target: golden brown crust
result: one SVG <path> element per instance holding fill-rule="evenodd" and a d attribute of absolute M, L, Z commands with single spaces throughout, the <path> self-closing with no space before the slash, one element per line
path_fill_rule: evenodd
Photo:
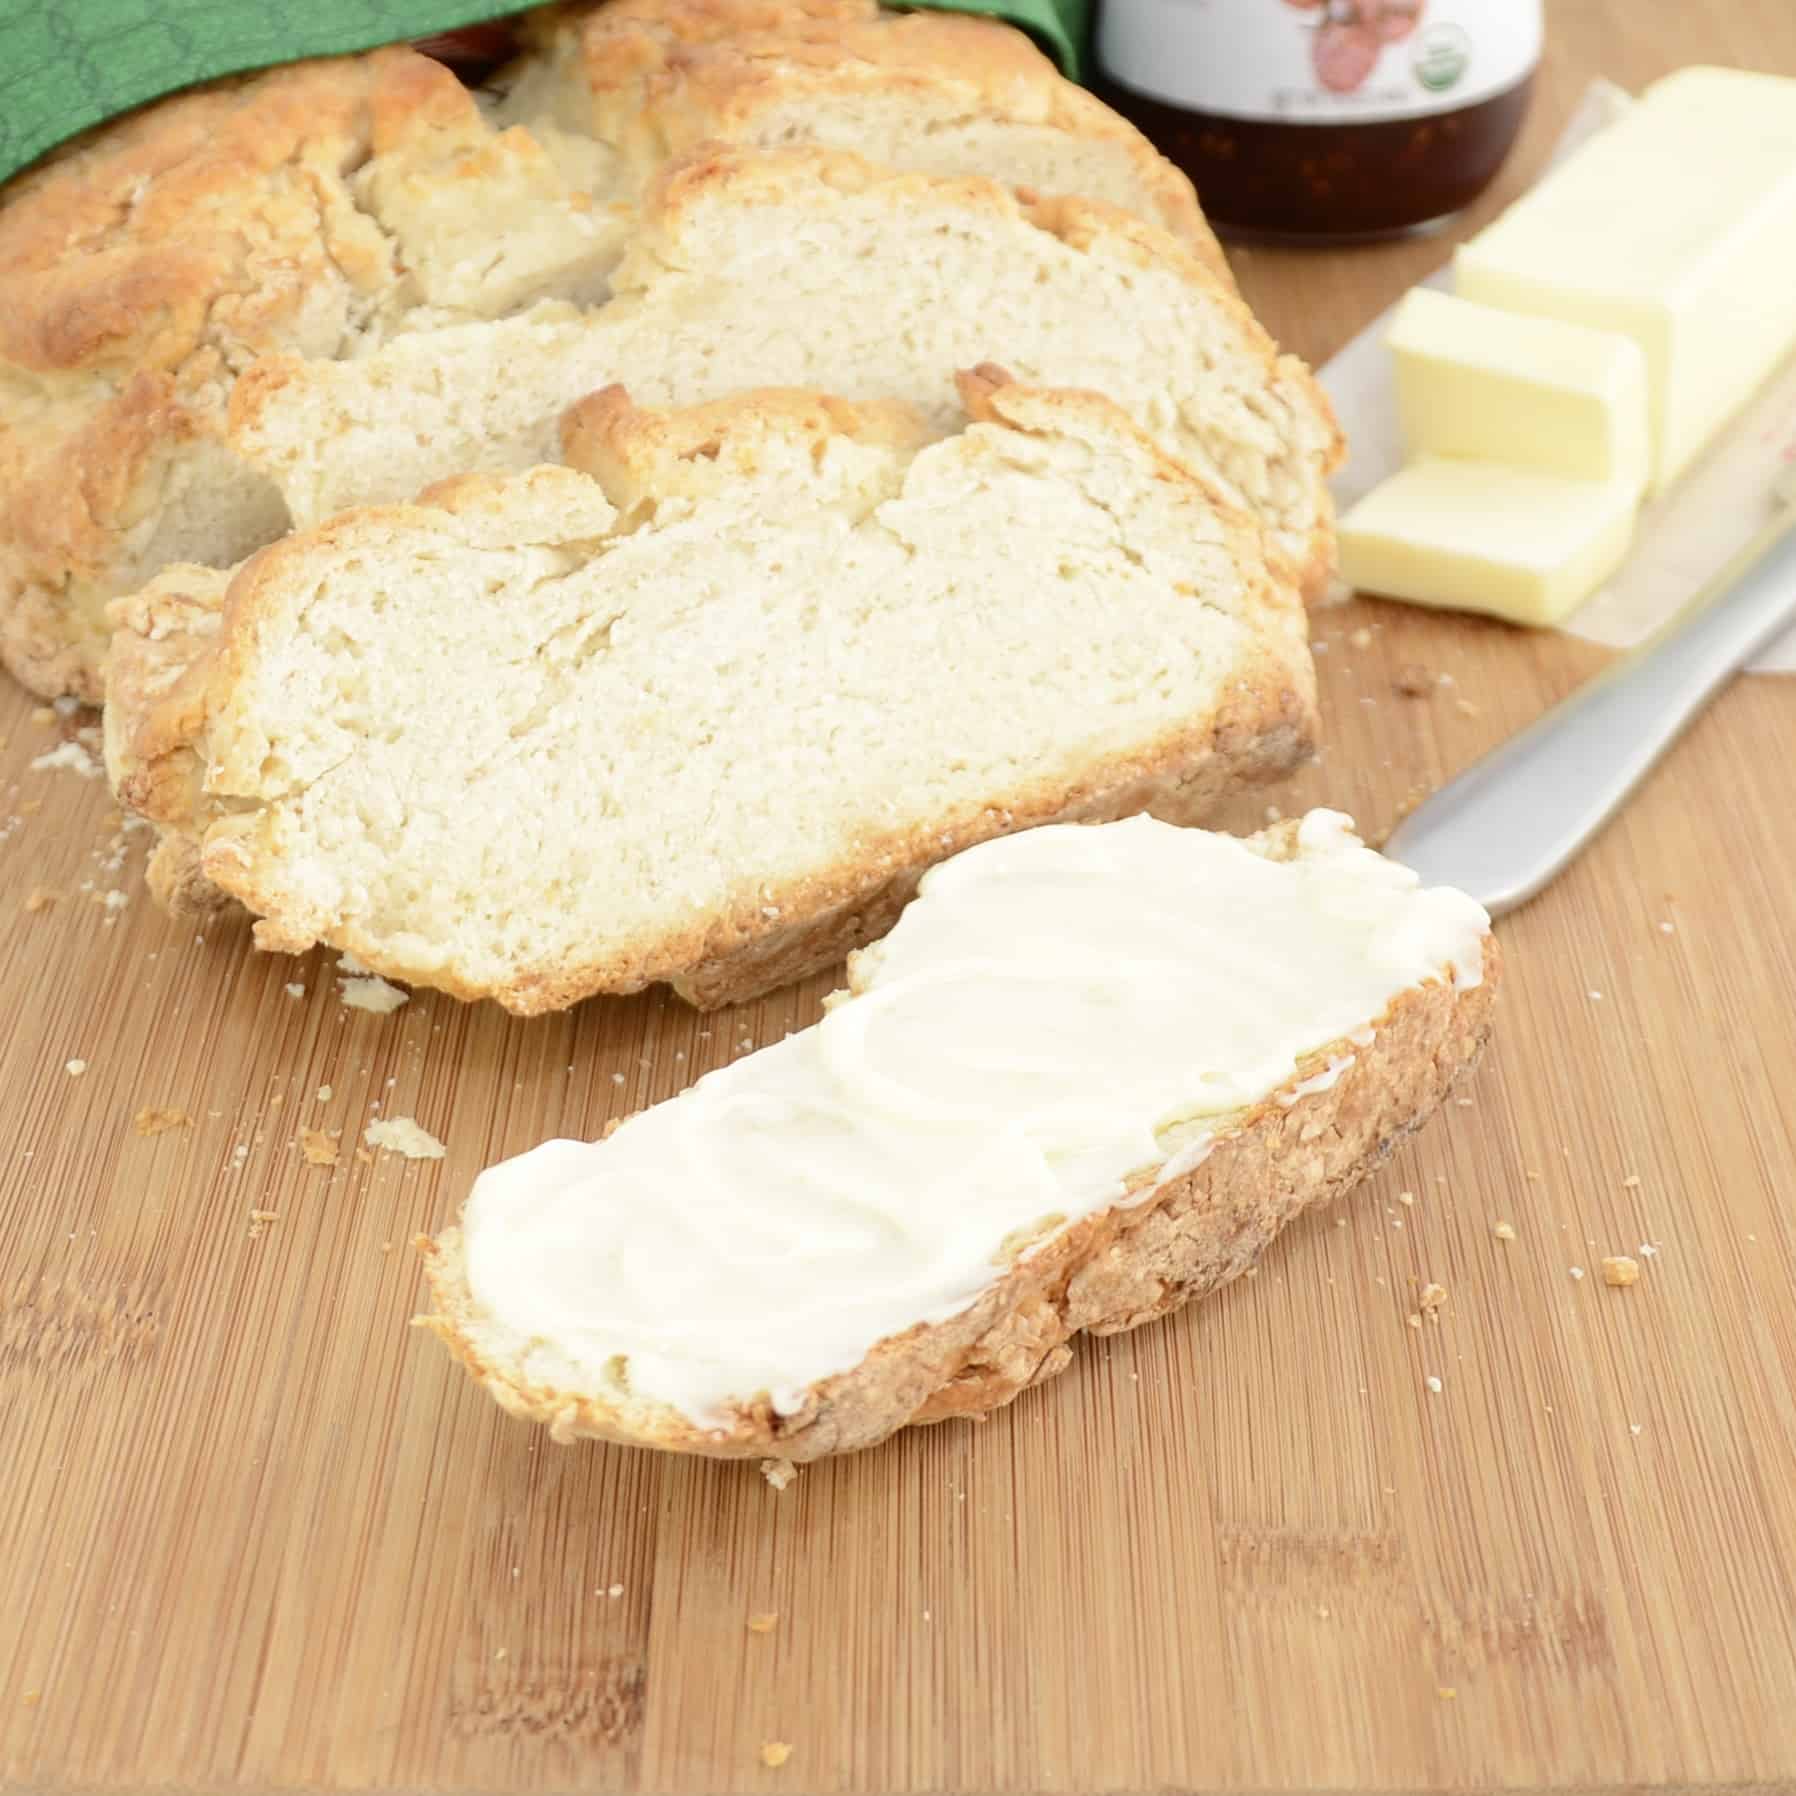
<path fill-rule="evenodd" d="M 561 1009 L 600 991 L 626 993 L 665 979 L 702 1008 L 738 1001 L 816 970 L 883 931 L 929 864 L 996 835 L 1052 821 L 1113 819 L 1144 809 L 1178 822 L 1199 822 L 1231 791 L 1287 773 L 1312 751 L 1318 723 L 1302 608 L 1260 569 L 1258 530 L 1099 396 L 1026 388 L 988 363 L 964 378 L 963 394 L 979 420 L 1011 430 L 1087 432 L 1143 458 L 1146 479 L 1185 488 L 1220 520 L 1250 591 L 1242 607 L 1255 632 L 1216 711 L 1130 754 L 1110 754 L 1083 775 L 1026 781 L 1000 800 L 862 838 L 835 869 L 782 887 L 753 881 L 701 922 L 639 942 L 608 943 L 601 958 L 523 972 L 501 984 L 472 980 L 441 964 L 418 965 L 350 919 L 321 931 L 324 939 L 389 977 L 424 982 L 464 999 L 493 998 L 518 1015 Z M 257 944 L 291 953 L 312 945 L 314 925 L 295 926 L 280 873 L 246 845 L 258 806 L 238 802 L 222 809 L 205 795 L 210 718 L 228 704 L 263 624 L 278 613 L 286 586 L 309 587 L 328 560 L 409 531 L 516 540 L 519 489 L 556 489 L 537 513 L 566 522 L 578 505 L 603 505 L 591 482 L 569 469 L 540 468 L 522 476 L 463 476 L 408 506 L 363 508 L 269 547 L 231 575 L 177 568 L 113 611 L 119 627 L 107 720 L 108 764 L 119 796 L 177 844 L 158 853 L 158 890 L 189 908 L 219 903 L 214 886 L 258 913 Z M 850 406 L 815 396 L 751 393 L 703 407 L 696 431 L 681 412 L 641 412 L 620 395 L 607 396 L 575 422 L 574 436 L 645 444 L 648 482 L 680 472 L 662 446 L 744 433 L 761 443 L 782 432 L 811 450 L 832 434 L 908 448 L 917 436 L 906 407 Z"/>
<path fill-rule="evenodd" d="M 368 57 L 317 63 L 203 89 L 144 110 L 8 186 L 0 205 L 0 361 L 15 390 L 0 419 L 0 657 L 33 689 L 96 698 L 100 614 L 114 565 L 130 556 L 125 536 L 154 503 L 157 460 L 192 436 L 215 430 L 233 366 L 264 349 L 289 346 L 326 290 L 365 297 L 380 282 L 385 240 L 348 206 L 335 213 L 322 206 L 318 187 L 369 152 L 375 94 L 392 82 L 426 107 L 408 51 Z"/>
<path fill-rule="evenodd" d="M 564 80 L 577 76 L 590 105 L 594 134 L 614 145 L 645 177 L 664 160 L 711 140 L 748 143 L 771 140 L 772 113 L 802 123 L 825 106 L 900 100 L 915 111 L 921 130 L 966 120 L 1039 128 L 1109 145 L 1128 170 L 1149 217 L 1192 247 L 1222 281 L 1232 284 L 1232 273 L 1205 220 L 1190 181 L 1128 122 L 1061 74 L 1025 33 L 994 19 L 933 11 L 893 12 L 870 0 L 612 0 L 597 10 L 555 9 L 536 16 L 528 36 L 540 53 L 564 66 Z"/>
<path fill-rule="evenodd" d="M 1431 1115 L 1454 1082 L 1470 1071 L 1489 1033 L 1502 957 L 1493 936 L 1485 944 L 1482 984 L 1467 990 L 1437 981 L 1402 995 L 1377 1022 L 1370 1047 L 1342 1042 L 1304 1060 L 1299 1079 L 1350 1053 L 1352 1061 L 1328 1090 L 1271 1096 L 1221 1127 L 1205 1160 L 1133 1207 L 1114 1207 L 1083 1220 L 1016 1265 L 957 1317 L 885 1338 L 853 1369 L 812 1386 L 798 1412 L 780 1416 L 765 1398 L 745 1407 L 726 1425 L 708 1429 L 663 1406 L 635 1405 L 628 1413 L 575 1392 L 534 1383 L 488 1361 L 477 1342 L 486 1324 L 466 1285 L 457 1230 L 418 1240 L 435 1309 L 420 1319 L 509 1414 L 547 1425 L 556 1441 L 593 1438 L 719 1457 L 776 1456 L 799 1462 L 871 1446 L 907 1424 L 986 1415 L 1070 1364 L 1072 1335 L 1131 1330 L 1217 1288 L 1250 1267 L 1282 1228 L 1305 1210 L 1345 1196 Z"/>
<path fill-rule="evenodd" d="M 790 460 L 816 461 L 834 441 L 851 441 L 907 458 L 937 434 L 913 407 L 896 401 L 851 401 L 795 388 L 754 389 L 690 407 L 653 409 L 635 406 L 623 385 L 613 384 L 569 406 L 559 426 L 563 462 L 594 478 L 622 513 L 657 498 L 703 494 L 727 483 L 775 478 Z"/>

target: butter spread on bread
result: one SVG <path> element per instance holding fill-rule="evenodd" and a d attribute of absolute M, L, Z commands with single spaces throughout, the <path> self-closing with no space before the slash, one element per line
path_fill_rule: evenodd
<path fill-rule="evenodd" d="M 1409 1027 L 1404 1054 L 1436 1072 L 1400 1103 L 1394 1125 L 1411 1128 L 1475 1046 L 1488 1005 L 1488 917 L 1451 888 L 1422 889 L 1413 874 L 1361 846 L 1341 815 L 1319 810 L 1285 832 L 1251 842 L 1140 818 L 1098 827 L 1048 827 L 977 846 L 931 871 L 892 932 L 849 962 L 849 982 L 817 1025 L 719 1070 L 592 1144 L 555 1140 L 480 1175 L 456 1237 L 432 1252 L 444 1328 L 502 1398 L 565 1427 L 724 1453 L 773 1443 L 790 1457 L 864 1442 L 912 1418 L 914 1396 L 834 1430 L 812 1428 L 875 1354 L 931 1358 L 929 1339 L 984 1302 L 995 1324 L 1018 1304 L 1052 1314 L 1053 1291 L 1030 1290 L 1029 1272 L 1086 1230 L 1056 1282 L 1062 1296 L 1176 1186 L 1188 1197 L 1221 1144 L 1244 1129 L 1289 1130 L 1292 1154 L 1267 1163 L 1258 1202 L 1316 1175 L 1307 1150 L 1312 1112 L 1352 1091 L 1357 1060 L 1377 1068 L 1379 1032 Z M 1417 1040 L 1411 1010 L 1425 994 L 1434 1020 Z M 1036 1341 L 1045 1360 L 1067 1331 L 1045 1328 Z"/>

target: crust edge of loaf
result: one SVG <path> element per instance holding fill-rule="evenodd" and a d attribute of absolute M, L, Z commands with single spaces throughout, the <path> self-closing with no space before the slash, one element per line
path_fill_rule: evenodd
<path fill-rule="evenodd" d="M 594 1439 L 721 1458 L 774 1457 L 800 1462 L 870 1447 L 911 1423 L 982 1418 L 1068 1366 L 1074 1334 L 1122 1332 L 1164 1315 L 1245 1272 L 1289 1222 L 1357 1186 L 1434 1113 L 1451 1087 L 1474 1067 L 1488 1037 L 1502 962 L 1494 934 L 1485 939 L 1482 983 L 1463 989 L 1439 979 L 1401 994 L 1378 1021 L 1370 1048 L 1339 1042 L 1303 1058 L 1298 1081 L 1350 1052 L 1354 1060 L 1331 1087 L 1285 1100 L 1275 1091 L 1221 1129 L 1206 1160 L 1135 1207 L 1116 1206 L 1085 1219 L 1016 1266 L 957 1317 L 885 1338 L 854 1368 L 813 1385 L 798 1413 L 781 1417 L 764 1398 L 740 1410 L 730 1424 L 709 1430 L 664 1405 L 620 1407 L 535 1382 L 482 1348 L 483 1319 L 467 1286 L 458 1227 L 417 1240 L 434 1307 L 415 1322 L 438 1336 L 476 1382 L 510 1415 L 546 1425 L 557 1442 Z"/>

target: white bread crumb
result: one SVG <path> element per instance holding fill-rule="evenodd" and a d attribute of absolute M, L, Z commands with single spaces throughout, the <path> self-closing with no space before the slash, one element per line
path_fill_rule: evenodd
<path fill-rule="evenodd" d="M 98 779 L 105 773 L 102 764 L 81 742 L 71 739 L 33 758 L 28 765 L 30 771 L 68 770 L 85 779 Z"/>
<path fill-rule="evenodd" d="M 392 1119 L 371 1121 L 363 1132 L 368 1146 L 396 1151 L 408 1159 L 442 1159 L 445 1153 L 444 1144 L 410 1117 L 397 1117 Z"/>
<path fill-rule="evenodd" d="M 70 1058 L 65 1065 L 65 1071 L 70 1076 L 79 1076 L 85 1073 L 88 1063 L 82 1058 Z"/>
<path fill-rule="evenodd" d="M 377 1014 L 389 1014 L 406 1004 L 410 994 L 374 975 L 343 978 L 340 984 L 340 998 L 344 1006 Z"/>
<path fill-rule="evenodd" d="M 760 1469 L 770 1486 L 777 1491 L 784 1491 L 796 1476 L 796 1468 L 791 1461 L 783 1458 L 771 1458 L 760 1461 Z"/>

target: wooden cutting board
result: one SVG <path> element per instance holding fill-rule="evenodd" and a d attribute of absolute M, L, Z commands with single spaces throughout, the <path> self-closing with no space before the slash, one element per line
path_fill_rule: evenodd
<path fill-rule="evenodd" d="M 176 927 L 140 891 L 144 836 L 121 836 L 102 782 L 33 765 L 81 726 L 0 698 L 0 1785 L 27 1790 L 1271 1790 L 1786 1786 L 1796 1778 L 1796 912 L 1796 681 L 1752 680 L 1725 695 L 1587 860 L 1503 930 L 1510 968 L 1497 1041 L 1472 1089 L 1350 1204 L 1291 1229 L 1254 1276 L 1163 1325 L 1083 1347 L 1072 1371 L 985 1425 L 926 1429 L 773 1490 L 757 1471 L 549 1441 L 498 1413 L 408 1321 L 421 1298 L 410 1238 L 451 1216 L 478 1166 L 556 1132 L 582 1134 L 815 1017 L 828 978 L 712 1019 L 655 995 L 525 1024 L 424 993 L 386 1019 L 342 1007 L 328 956 L 259 957 L 239 924 Z M 1322 765 L 1229 820 L 1328 800 L 1381 829 L 1413 789 L 1436 783 L 1588 676 L 1600 654 L 1570 641 L 1362 603 L 1316 617 L 1328 736 Z M 1783 0 L 1561 0 L 1538 107 L 1505 191 L 1530 174 L 1591 72 L 1636 83 L 1684 60 L 1736 60 L 1796 72 L 1796 12 Z M 1241 255 L 1242 283 L 1280 337 L 1318 360 L 1444 253 L 1440 240 L 1347 253 Z M 370 1116 L 413 1115 L 448 1143 L 441 1163 L 354 1152 Z M 341 1141 L 336 1167 L 309 1165 L 296 1142 L 310 1128 Z M 1638 1285 L 1607 1288 L 1598 1263 L 1623 1252 L 1641 1263 Z M 1453 682 L 1408 698 L 1393 683 L 1412 664 Z M 1447 1289 L 1439 1319 L 1407 1325 L 1426 1281 Z"/>

